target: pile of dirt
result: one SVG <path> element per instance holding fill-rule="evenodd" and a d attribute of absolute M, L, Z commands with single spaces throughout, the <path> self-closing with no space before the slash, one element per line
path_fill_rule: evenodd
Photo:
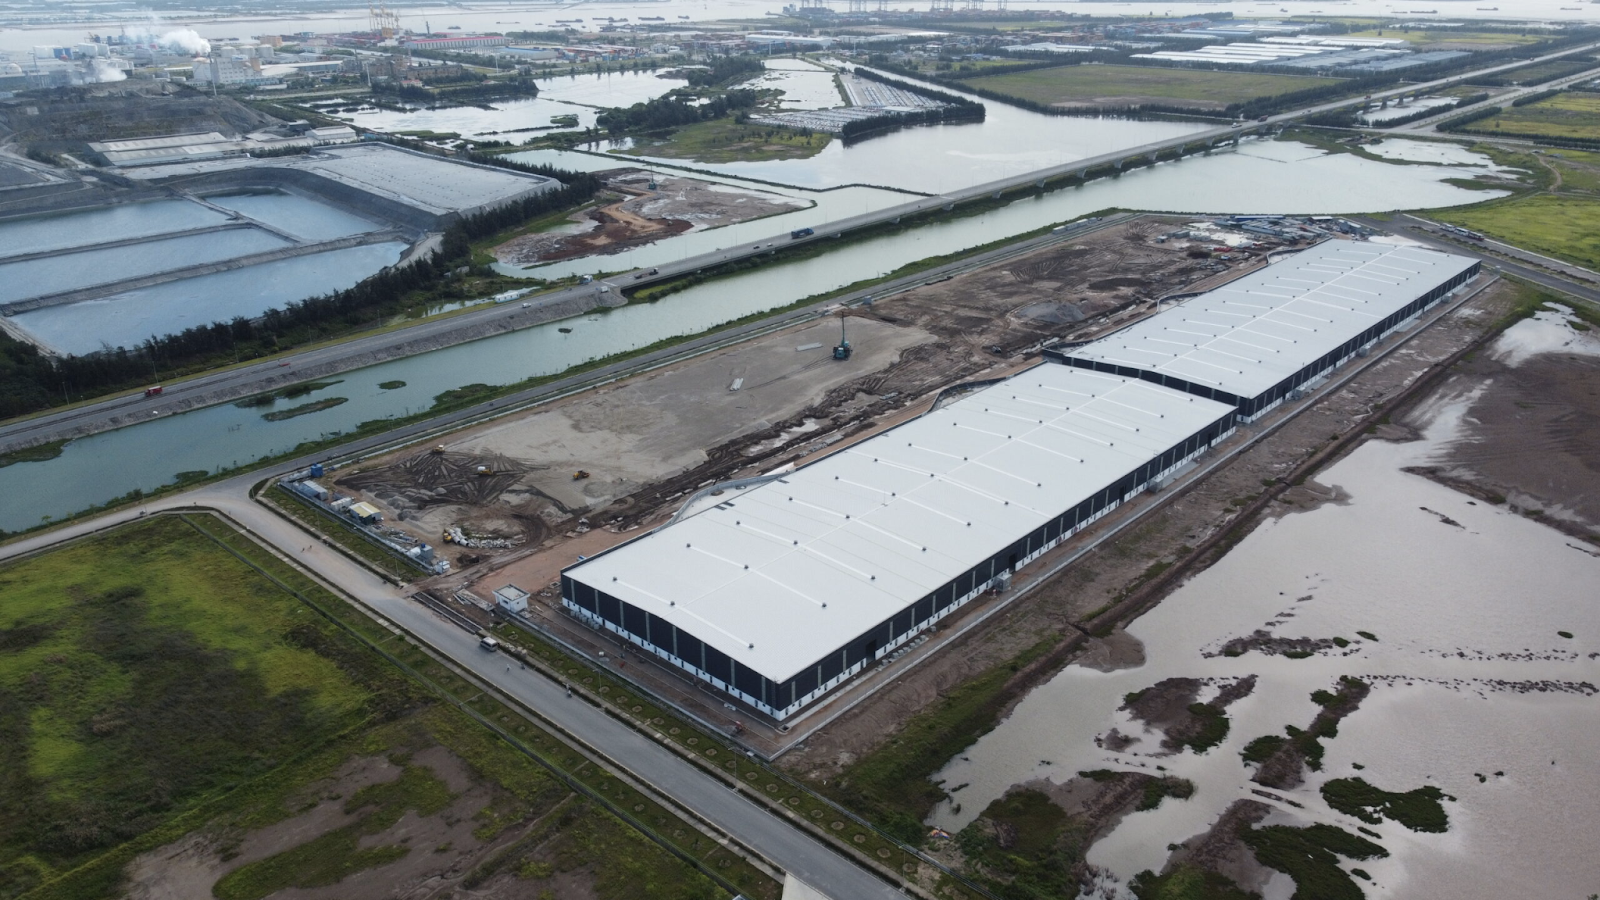
<path fill-rule="evenodd" d="M 577 231 L 535 233 L 518 236 L 490 251 L 502 263 L 523 266 L 594 255 L 609 255 L 691 230 L 731 224 L 798 209 L 805 203 L 780 195 L 735 188 L 697 179 L 661 176 L 630 168 L 601 173 L 607 189 L 604 206 L 580 211 L 570 218 Z"/>

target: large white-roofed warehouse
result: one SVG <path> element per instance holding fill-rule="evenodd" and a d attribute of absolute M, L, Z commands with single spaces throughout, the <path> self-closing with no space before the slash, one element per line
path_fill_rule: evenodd
<path fill-rule="evenodd" d="M 1253 420 L 1478 276 L 1480 261 L 1421 248 L 1331 239 L 1087 345 L 1069 350 L 1047 350 L 1045 356 L 1067 365 L 1145 380 L 1236 406 L 1240 422 Z"/>
<path fill-rule="evenodd" d="M 786 718 L 1130 497 L 1163 478 L 1233 431 L 1233 407 L 1133 379 L 1045 363 L 776 479 L 732 493 L 731 498 L 563 571 L 562 601 L 570 610 L 780 720 Z"/>

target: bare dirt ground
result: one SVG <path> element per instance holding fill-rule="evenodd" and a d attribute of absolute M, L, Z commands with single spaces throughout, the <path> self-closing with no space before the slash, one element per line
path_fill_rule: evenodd
<path fill-rule="evenodd" d="M 741 189 L 703 180 L 673 176 L 654 176 L 640 169 L 630 168 L 603 173 L 611 202 L 576 213 L 571 219 L 575 232 L 542 232 L 518 236 L 490 251 L 499 261 L 514 265 L 526 265 L 599 254 L 611 254 L 675 234 L 730 224 L 795 210 L 810 205 L 805 201 L 773 193 Z"/>
<path fill-rule="evenodd" d="M 1017 366 L 1017 355 L 1054 336 L 1073 336 L 1149 309 L 1152 299 L 1216 274 L 1212 263 L 1188 258 L 1181 246 L 1153 242 L 1175 224 L 1169 220 L 1138 220 L 892 297 L 847 316 L 845 326 L 855 352 L 845 363 L 830 358 L 841 328 L 834 318 L 809 323 L 453 435 L 440 455 L 425 447 L 409 448 L 341 473 L 334 483 L 379 505 L 388 522 L 438 546 L 444 528 L 458 524 L 471 534 L 513 542 L 521 550 L 466 553 L 455 562 L 469 567 L 488 555 L 496 565 L 514 564 L 497 575 L 534 591 L 567 563 L 621 541 L 635 528 L 674 513 L 686 495 L 712 482 L 755 474 L 876 429 L 948 384 Z"/>
<path fill-rule="evenodd" d="M 347 762 L 329 778 L 315 784 L 285 805 L 302 811 L 280 822 L 242 834 L 200 831 L 137 858 L 130 866 L 126 895 L 133 900 L 213 900 L 212 885 L 233 870 L 299 846 L 360 819 L 362 810 L 347 810 L 344 800 L 366 786 L 394 781 L 401 776 L 402 767 L 383 757 L 358 757 Z M 457 796 L 444 810 L 425 818 L 410 810 L 389 829 L 363 837 L 361 846 L 402 845 L 412 848 L 404 858 L 324 888 L 286 888 L 271 895 L 278 900 L 389 900 L 393 898 L 422 898 L 448 892 L 477 862 L 508 841 L 503 837 L 486 843 L 474 836 L 475 814 L 493 803 L 498 789 L 473 777 L 465 763 L 442 747 L 435 746 L 415 754 L 410 764 L 425 766 Z"/>
<path fill-rule="evenodd" d="M 1336 392 L 1316 404 L 1114 540 L 1105 543 L 1015 603 L 1000 620 L 965 635 L 956 646 L 944 647 L 937 663 L 914 668 L 782 757 L 781 763 L 798 774 L 819 780 L 836 777 L 847 764 L 893 737 L 906 721 L 956 686 L 1008 661 L 1043 639 L 1068 634 L 1091 623 L 1094 614 L 1131 595 L 1163 566 L 1172 564 L 1231 522 L 1269 485 L 1342 435 L 1367 426 L 1366 417 L 1375 404 L 1398 393 L 1438 362 L 1468 346 L 1512 307 L 1514 292 L 1509 285 L 1497 284 L 1433 325 Z M 1282 516 L 1337 500 L 1337 492 L 1312 481 L 1282 494 L 1266 511 L 1268 516 Z M 1013 678 L 1025 681 L 1005 695 L 1020 700 L 1030 685 L 1048 679 L 1055 669 L 1026 667 Z M 1376 424 L 1376 435 L 1404 436 L 1406 428 Z M 1056 552 L 1065 552 L 1096 535 L 1096 528 Z M 1248 426 L 1231 441 L 1252 441 L 1254 429 Z M 1049 556 L 1033 565 L 1048 566 Z"/>

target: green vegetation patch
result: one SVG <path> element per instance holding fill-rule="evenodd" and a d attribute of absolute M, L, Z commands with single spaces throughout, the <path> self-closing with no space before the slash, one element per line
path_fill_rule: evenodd
<path fill-rule="evenodd" d="M 348 398 L 340 397 L 333 397 L 295 406 L 282 410 L 278 410 L 262 414 L 261 418 L 266 421 L 281 421 L 326 410 L 348 402 Z"/>
<path fill-rule="evenodd" d="M 972 78 L 962 83 L 1035 103 L 1052 106 L 1097 106 L 1118 107 L 1148 105 L 1153 102 L 1202 110 L 1215 110 L 1261 97 L 1283 94 L 1336 83 L 1335 79 L 1313 77 L 1171 68 L 1105 65 L 1071 65 Z"/>
<path fill-rule="evenodd" d="M 1193 795 L 1195 788 L 1194 784 L 1188 780 L 1169 776 L 1169 777 L 1156 778 L 1146 783 L 1142 796 L 1135 810 L 1142 811 L 1157 809 L 1165 798 L 1169 797 L 1180 800 L 1186 800 Z"/>
<path fill-rule="evenodd" d="M 1287 737 L 1276 735 L 1264 735 L 1249 742 L 1241 752 L 1241 756 L 1246 764 L 1261 764 L 1274 756 L 1288 741 Z"/>
<path fill-rule="evenodd" d="M 344 730 L 369 715 L 374 686 L 370 672 L 344 652 L 326 652 L 334 640 L 329 627 L 290 596 L 177 519 L 161 517 L 0 569 L 0 747 L 0 868 L 28 856 L 44 874 L 57 874 L 157 827 L 195 805 L 272 769 L 305 748 Z"/>
<path fill-rule="evenodd" d="M 1363 900 L 1364 892 L 1339 865 L 1339 857 L 1362 861 L 1389 855 L 1380 845 L 1330 825 L 1320 823 L 1304 828 L 1276 825 L 1244 830 L 1240 835 L 1261 864 L 1290 875 L 1295 883 L 1294 900 Z"/>
<path fill-rule="evenodd" d="M 1230 722 L 1226 712 L 1207 703 L 1195 703 L 1188 706 L 1188 711 L 1198 720 L 1200 727 L 1195 733 L 1185 736 L 1180 742 L 1180 746 L 1185 746 L 1197 753 L 1203 753 L 1225 740 L 1230 730 Z"/>
<path fill-rule="evenodd" d="M 378 387 L 383 390 L 392 390 L 402 388 L 406 386 L 407 382 L 400 380 L 391 380 L 378 383 Z"/>
<path fill-rule="evenodd" d="M 1137 900 L 1258 900 L 1260 895 L 1245 891 L 1225 876 L 1187 864 L 1182 864 L 1159 876 L 1149 870 L 1141 871 L 1128 885 Z"/>
<path fill-rule="evenodd" d="M 343 379 L 304 382 L 273 391 L 251 396 L 235 402 L 235 406 L 242 408 L 252 408 L 270 405 L 281 399 L 294 399 L 343 382 Z"/>
<path fill-rule="evenodd" d="M 835 779 L 829 788 L 838 800 L 873 819 L 881 827 L 903 840 L 914 843 L 922 840 L 925 830 L 921 823 L 946 793 L 929 779 L 953 757 L 995 726 L 1008 694 L 1007 686 L 1014 672 L 1048 652 L 1058 641 L 1051 637 L 1035 645 L 1005 665 L 1000 665 L 945 693 L 941 700 L 909 721 L 899 733 L 849 767 L 842 778 Z"/>
<path fill-rule="evenodd" d="M 1600 141 L 1600 93 L 1563 91 L 1547 99 L 1522 106 L 1505 106 L 1498 115 L 1474 122 L 1462 130 L 1468 133 L 1495 134 L 1558 138 L 1573 138 Z"/>
<path fill-rule="evenodd" d="M 1600 203 L 1592 198 L 1554 194 L 1537 194 L 1496 200 L 1476 206 L 1435 211 L 1433 218 L 1479 232 L 1524 249 L 1562 259 L 1593 269 L 1600 269 Z"/>
<path fill-rule="evenodd" d="M 1332 808 L 1358 818 L 1371 824 L 1378 824 L 1385 816 L 1414 831 L 1443 833 L 1449 829 L 1448 816 L 1441 803 L 1447 796 L 1436 786 L 1426 786 L 1402 793 L 1384 791 L 1359 778 L 1333 779 L 1322 786 L 1321 793 Z"/>
<path fill-rule="evenodd" d="M 828 133 L 802 131 L 755 123 L 741 123 L 730 117 L 701 122 L 676 129 L 665 137 L 641 139 L 633 149 L 624 152 L 628 154 L 673 159 L 686 159 L 707 163 L 801 159 L 815 156 L 830 144 L 834 137 Z"/>
<path fill-rule="evenodd" d="M 59 457 L 68 441 L 62 440 L 37 445 L 0 454 L 0 468 L 20 463 L 47 461 Z"/>
<path fill-rule="evenodd" d="M 990 804 L 981 817 L 958 835 L 958 842 L 976 878 L 1005 897 L 1026 900 L 1072 896 L 1077 886 L 1073 873 L 1081 851 L 1076 831 L 1065 812 L 1042 792 L 1027 789 L 1014 791 Z"/>

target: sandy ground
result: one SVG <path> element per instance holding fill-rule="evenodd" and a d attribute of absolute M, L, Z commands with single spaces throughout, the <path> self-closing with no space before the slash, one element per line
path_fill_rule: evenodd
<path fill-rule="evenodd" d="M 630 167 L 602 174 L 613 200 L 602 206 L 577 213 L 571 219 L 573 227 L 559 232 L 542 232 L 518 236 L 490 251 L 501 262 L 522 266 L 594 254 L 611 254 L 677 233 L 721 226 L 790 211 L 809 205 L 807 201 L 772 193 L 743 189 L 708 181 L 675 176 L 656 175 Z M 657 187 L 649 187 L 653 178 Z"/>
<path fill-rule="evenodd" d="M 890 738 L 910 718 L 951 689 L 1008 660 L 1045 637 L 1061 634 L 1072 623 L 1122 597 L 1141 582 L 1150 565 L 1175 560 L 1232 520 L 1263 488 L 1263 482 L 1283 475 L 1336 436 L 1361 426 L 1373 403 L 1398 392 L 1433 364 L 1469 344 L 1511 306 L 1511 290 L 1502 284 L 1485 291 L 1463 308 L 1430 327 L 1409 344 L 1377 363 L 1336 394 L 1321 401 L 1124 535 L 1098 548 L 1013 605 L 1001 621 L 965 636 L 957 646 L 943 648 L 939 662 L 913 669 L 781 758 L 782 764 L 799 774 L 819 779 L 835 777 L 846 764 Z M 1309 481 L 1305 487 L 1288 492 L 1270 510 L 1274 516 L 1338 499 L 1335 491 Z M 1036 683 L 1049 678 L 1052 671 L 1023 672 Z M 1246 429 L 1232 440 L 1249 440 L 1252 430 Z M 1033 565 L 1048 566 L 1048 557 Z"/>

